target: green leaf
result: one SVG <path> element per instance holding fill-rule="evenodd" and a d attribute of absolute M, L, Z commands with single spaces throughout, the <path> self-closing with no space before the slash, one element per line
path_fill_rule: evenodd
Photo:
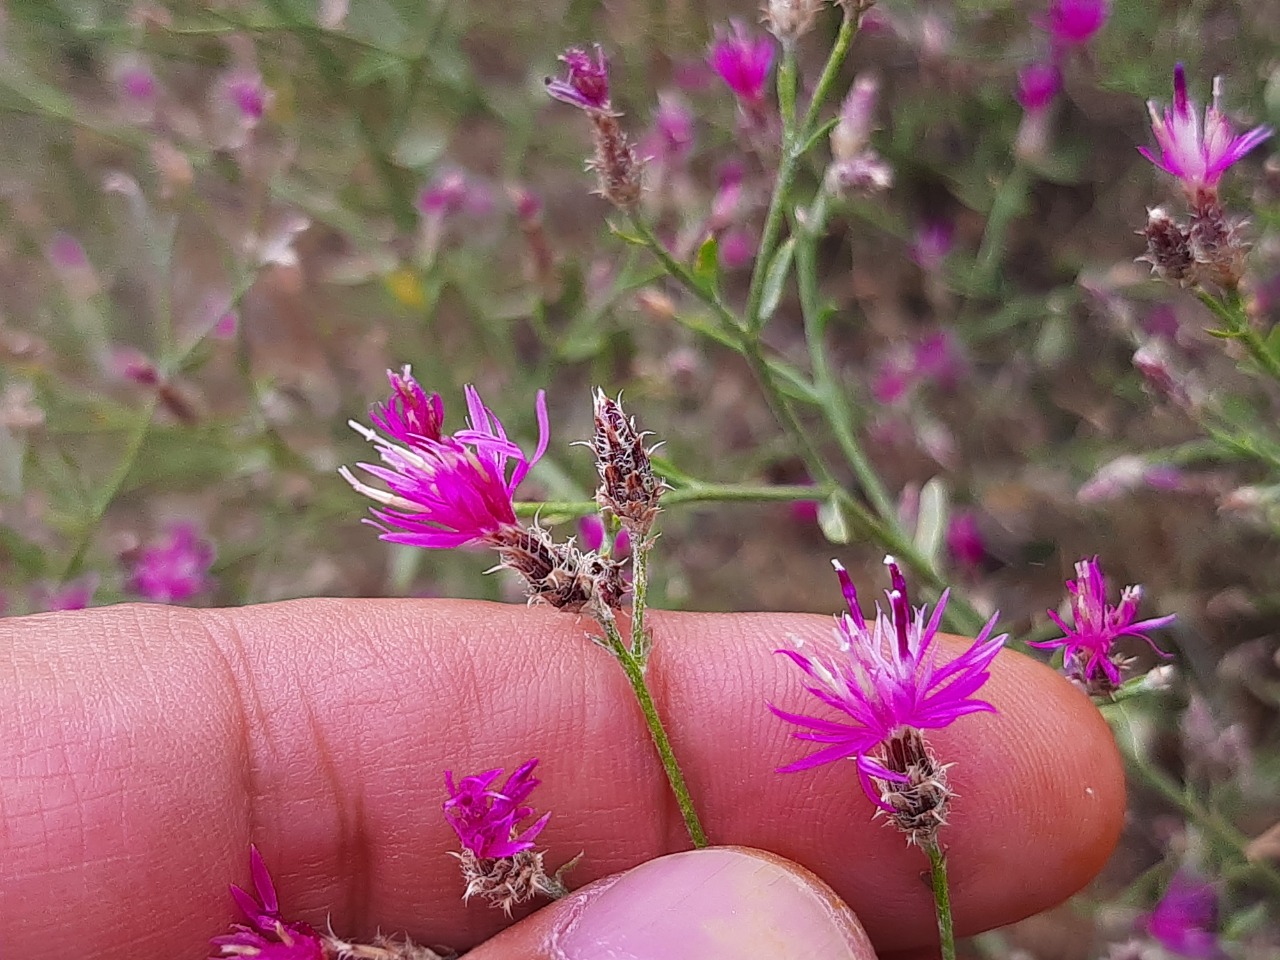
<path fill-rule="evenodd" d="M 821 530 L 828 541 L 838 544 L 847 544 L 851 538 L 851 528 L 844 509 L 842 495 L 834 494 L 820 505 L 818 512 L 818 522 Z"/>
<path fill-rule="evenodd" d="M 718 293 L 720 280 L 717 238 L 712 233 L 700 246 L 695 257 L 693 269 L 693 276 L 703 290 L 712 294 Z"/>
<path fill-rule="evenodd" d="M 767 321 L 777 309 L 781 298 L 794 256 L 795 238 L 790 236 L 778 249 L 768 267 L 762 289 L 759 316 L 761 322 Z"/>
<path fill-rule="evenodd" d="M 933 477 L 926 483 L 921 491 L 914 543 L 918 551 L 934 565 L 937 565 L 944 541 L 949 515 L 949 492 L 946 482 L 940 477 Z"/>
<path fill-rule="evenodd" d="M 609 226 L 610 232 L 615 236 L 627 243 L 634 246 L 644 247 L 648 246 L 646 239 L 638 233 L 629 232 L 610 221 Z"/>

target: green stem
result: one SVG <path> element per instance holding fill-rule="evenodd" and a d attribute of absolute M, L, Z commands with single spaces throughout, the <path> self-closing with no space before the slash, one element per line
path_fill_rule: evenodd
<path fill-rule="evenodd" d="M 832 373 L 825 348 L 825 324 L 817 281 L 816 244 L 824 232 L 829 210 L 827 192 L 820 190 L 803 228 L 796 231 L 796 270 L 805 335 L 809 350 L 814 385 L 822 411 L 850 468 L 878 518 L 873 528 L 882 543 L 917 574 L 931 589 L 940 590 L 944 587 L 943 578 L 930 559 L 917 550 L 911 537 L 902 527 L 894 501 L 873 467 L 853 429 L 852 416 L 843 392 Z M 962 598 L 953 594 L 947 609 L 947 625 L 963 634 L 975 635 L 986 621 Z"/>
<path fill-rule="evenodd" d="M 686 827 L 695 848 L 705 847 L 709 844 L 696 812 L 680 767 L 645 680 L 643 665 L 626 646 L 611 612 L 607 612 L 600 622 L 605 632 L 607 647 L 621 665 L 641 709 Z"/>
<path fill-rule="evenodd" d="M 630 650 L 640 661 L 642 668 L 647 661 L 649 646 L 649 637 L 644 624 L 647 602 L 647 566 L 648 556 L 654 541 L 646 535 L 633 536 L 632 558 L 633 564 L 631 641 Z"/>
<path fill-rule="evenodd" d="M 955 960 L 956 953 L 952 914 L 948 884 L 945 854 L 935 838 L 924 843 L 923 847 L 929 859 L 931 885 L 933 893 L 940 941 L 940 951 L 942 960 Z"/>
<path fill-rule="evenodd" d="M 834 489 L 813 485 L 790 485 L 762 486 L 702 483 L 680 486 L 664 494 L 663 507 L 675 505 L 724 502 L 793 502 L 825 499 Z M 594 500 L 569 501 L 519 501 L 514 504 L 517 517 L 531 517 L 543 514 L 575 517 L 590 515 L 600 509 Z"/>
<path fill-rule="evenodd" d="M 696 278 L 688 268 L 675 259 L 656 235 L 648 223 L 633 211 L 630 215 L 630 222 L 644 241 L 645 245 L 662 265 L 664 269 L 686 289 L 711 309 L 727 331 L 738 332 L 742 327 L 741 321 L 719 297 Z M 740 335 L 734 337 L 735 343 L 741 343 Z"/>
<path fill-rule="evenodd" d="M 760 311 L 766 277 L 780 239 L 785 219 L 785 208 L 799 170 L 799 164 L 809 143 L 821 109 L 838 76 L 858 28 L 858 19 L 846 10 L 838 35 L 821 74 L 801 124 L 788 135 L 785 124 L 788 113 L 794 118 L 795 100 L 795 78 L 786 76 L 786 59 L 779 73 L 778 84 L 780 107 L 784 120 L 782 153 L 751 277 L 745 314 L 747 329 L 756 332 L 763 325 Z"/>
<path fill-rule="evenodd" d="M 1263 860 L 1251 859 L 1246 851 L 1250 840 L 1218 813 L 1210 809 L 1193 797 L 1171 777 L 1141 760 L 1133 734 L 1127 703 L 1118 702 L 1113 704 L 1103 704 L 1100 709 L 1112 728 L 1128 769 L 1136 773 L 1145 784 L 1179 810 L 1192 823 L 1221 847 L 1226 859 L 1234 861 L 1249 871 L 1254 877 L 1272 890 L 1273 894 L 1280 895 L 1280 871 Z M 1118 720 L 1122 720 L 1127 738 L 1120 737 Z"/>
<path fill-rule="evenodd" d="M 1273 380 L 1280 382 L 1280 359 L 1273 355 L 1250 321 L 1242 299 L 1237 291 L 1230 292 L 1220 299 L 1200 289 L 1197 296 L 1219 319 L 1224 324 L 1224 332 L 1229 338 L 1242 343 L 1250 356 L 1262 371 Z"/>

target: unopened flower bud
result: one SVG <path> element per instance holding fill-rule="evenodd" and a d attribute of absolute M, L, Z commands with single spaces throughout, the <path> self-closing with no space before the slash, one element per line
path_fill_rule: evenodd
<path fill-rule="evenodd" d="M 879 79 L 870 75 L 862 75 L 857 78 L 842 104 L 837 122 L 830 134 L 830 144 L 833 157 L 837 160 L 849 160 L 861 152 L 868 144 L 879 88 Z"/>
<path fill-rule="evenodd" d="M 595 495 L 600 508 L 614 514 L 632 535 L 642 538 L 647 535 L 660 510 L 658 502 L 667 485 L 654 474 L 650 458 L 655 447 L 646 448 L 643 443 L 647 433 L 638 431 L 633 418 L 626 417 L 619 402 L 611 399 L 598 389 L 595 396 L 595 430 L 591 445 L 596 455 L 597 469 L 601 482 Z"/>
<path fill-rule="evenodd" d="M 1137 259 L 1151 264 L 1153 273 L 1166 280 L 1186 286 L 1194 282 L 1194 270 L 1195 260 L 1192 254 L 1187 231 L 1161 207 L 1150 209 L 1147 226 L 1138 233 L 1147 240 L 1147 253 Z"/>

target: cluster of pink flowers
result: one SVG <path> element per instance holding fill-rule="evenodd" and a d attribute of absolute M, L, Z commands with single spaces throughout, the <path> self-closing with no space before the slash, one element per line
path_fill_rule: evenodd
<path fill-rule="evenodd" d="M 930 615 L 927 606 L 912 610 L 901 570 L 891 558 L 886 558 L 893 587 L 886 593 L 889 609 L 886 615 L 877 603 L 874 620 L 869 623 L 861 612 L 855 586 L 843 566 L 833 561 L 849 609 L 837 617 L 835 648 L 805 652 L 802 648 L 778 650 L 805 673 L 805 690 L 825 705 L 848 716 L 848 722 L 794 713 L 769 705 L 777 716 L 802 728 L 793 735 L 798 739 L 826 745 L 813 754 L 781 768 L 782 772 L 800 771 L 844 759 L 854 759 L 862 790 L 880 809 L 895 812 L 872 780 L 904 784 L 908 779 L 903 771 L 891 769 L 882 749 L 906 727 L 916 731 L 946 727 L 967 714 L 995 710 L 991 704 L 974 696 L 989 677 L 989 667 L 1008 635 L 992 636 L 996 617 L 991 617 L 968 650 L 948 663 L 941 663 L 936 639 L 949 596 L 945 591 Z"/>
<path fill-rule="evenodd" d="M 464 777 L 455 782 L 451 771 L 446 771 L 445 780 L 450 797 L 442 804 L 445 818 L 456 833 L 463 847 L 481 860 L 511 857 L 534 847 L 534 840 L 547 824 L 550 814 L 544 814 L 522 830 L 518 826 L 535 814 L 534 808 L 525 803 L 532 791 L 541 781 L 532 775 L 538 761 L 535 757 L 517 768 L 498 789 L 493 786 L 504 771 L 500 767 L 476 775 Z"/>
<path fill-rule="evenodd" d="M 1065 583 L 1070 596 L 1071 620 L 1070 625 L 1054 610 L 1047 611 L 1047 615 L 1064 633 L 1064 637 L 1030 644 L 1043 649 L 1062 649 L 1066 673 L 1090 689 L 1109 690 L 1119 686 L 1123 661 L 1114 649 L 1116 642 L 1127 637 L 1142 639 L 1160 656 L 1168 656 L 1148 637 L 1148 631 L 1169 625 L 1177 618 L 1173 614 L 1141 621 L 1135 621 L 1142 596 L 1141 586 L 1127 586 L 1122 590 L 1119 605 L 1112 606 L 1107 601 L 1107 583 L 1097 557 L 1079 561 L 1076 565 L 1076 579 Z"/>
<path fill-rule="evenodd" d="M 545 394 L 540 390 L 535 401 L 540 438 L 533 456 L 528 456 L 508 436 L 500 421 L 485 405 L 474 387 L 465 387 L 469 428 L 450 435 L 443 432 L 444 406 L 438 394 L 428 396 L 406 367 L 401 373 L 387 372 L 393 389 L 389 401 L 370 410 L 377 431 L 352 421 L 350 425 L 376 447 L 383 465 L 360 463 L 358 468 L 387 485 L 388 491 L 361 482 L 346 466 L 339 471 L 352 487 L 382 506 L 371 510 L 383 540 L 427 548 L 444 549 L 480 542 L 516 525 L 513 498 L 515 489 L 546 450 L 549 434 Z"/>

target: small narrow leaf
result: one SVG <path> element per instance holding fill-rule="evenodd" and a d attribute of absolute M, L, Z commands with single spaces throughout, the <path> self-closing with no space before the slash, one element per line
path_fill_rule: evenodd
<path fill-rule="evenodd" d="M 790 236 L 778 249 L 769 265 L 763 284 L 759 314 L 761 322 L 767 321 L 778 308 L 794 255 L 795 238 Z"/>
<path fill-rule="evenodd" d="M 933 477 L 925 484 L 920 493 L 919 514 L 914 539 L 914 543 L 918 551 L 932 563 L 937 564 L 945 538 L 949 514 L 949 492 L 945 481 L 940 477 Z"/>
<path fill-rule="evenodd" d="M 693 268 L 693 275 L 703 290 L 709 293 L 716 293 L 719 288 L 719 271 L 718 242 L 715 235 L 711 234 L 700 246 L 696 255 Z"/>
<path fill-rule="evenodd" d="M 851 538 L 850 525 L 839 495 L 833 495 L 821 504 L 818 511 L 818 522 L 821 530 L 828 541 L 837 544 L 847 544 Z"/>

